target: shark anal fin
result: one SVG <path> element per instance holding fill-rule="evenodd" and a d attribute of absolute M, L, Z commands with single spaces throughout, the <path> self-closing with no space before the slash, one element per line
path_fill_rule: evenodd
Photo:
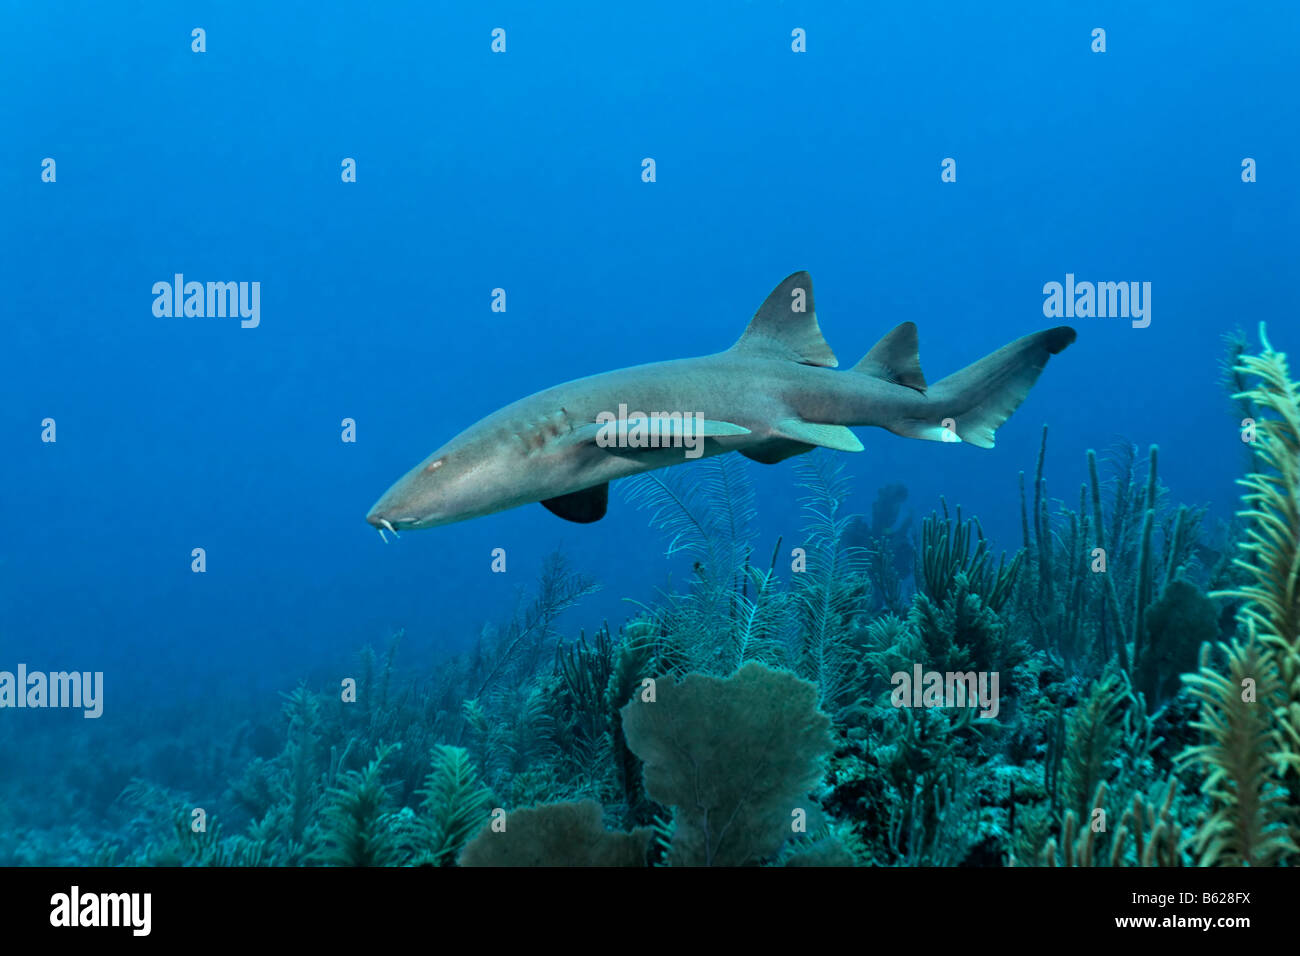
<path fill-rule="evenodd" d="M 754 461 L 764 464 L 775 464 L 797 455 L 812 451 L 815 446 L 801 442 L 783 439 L 776 439 L 748 449 L 740 450 L 742 455 Z"/>
<path fill-rule="evenodd" d="M 772 291 L 753 317 L 742 336 L 733 347 L 733 351 L 785 358 L 803 364 L 825 367 L 838 367 L 838 361 L 822 335 L 815 313 L 811 278 L 805 270 L 789 276 Z"/>
<path fill-rule="evenodd" d="M 786 419 L 776 423 L 773 430 L 779 437 L 814 446 L 819 446 L 849 452 L 859 452 L 864 450 L 864 446 L 849 428 L 841 425 L 811 423 L 798 419 Z"/>
<path fill-rule="evenodd" d="M 607 511 L 609 491 L 609 484 L 607 482 L 596 486 L 541 501 L 541 504 L 554 514 L 564 519 L 577 523 L 592 523 L 604 517 Z"/>

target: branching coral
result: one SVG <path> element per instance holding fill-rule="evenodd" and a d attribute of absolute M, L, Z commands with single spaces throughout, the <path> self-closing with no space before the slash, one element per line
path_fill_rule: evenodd
<path fill-rule="evenodd" d="M 1099 784 L 1091 800 L 1092 812 L 1080 822 L 1073 810 L 1067 811 L 1063 824 L 1059 856 L 1055 838 L 1048 840 L 1039 860 L 1040 865 L 1075 867 L 1110 866 L 1171 867 L 1183 865 L 1183 844 L 1180 827 L 1174 816 L 1174 801 L 1177 794 L 1177 782 L 1171 779 L 1157 791 L 1154 801 L 1149 802 L 1142 794 L 1135 794 L 1132 803 L 1112 831 L 1106 827 L 1103 816 L 1092 817 L 1096 811 L 1104 811 L 1108 802 L 1108 789 L 1105 783 Z"/>
<path fill-rule="evenodd" d="M 916 634 L 925 653 L 924 662 L 928 667 L 940 671 L 976 670 L 990 672 L 1008 670 L 1022 659 L 1024 649 L 1009 633 L 1004 623 L 972 587 L 965 573 L 959 572 L 939 603 L 924 594 L 916 594 L 908 619 L 908 626 Z"/>
<path fill-rule="evenodd" d="M 1123 734 L 1122 711 L 1129 690 L 1122 676 L 1111 672 L 1094 684 L 1085 698 L 1071 713 L 1066 723 L 1066 743 L 1062 775 L 1065 807 L 1080 819 L 1087 819 L 1090 809 L 1098 805 L 1091 801 L 1098 786 L 1108 781 L 1114 770 L 1114 763 Z"/>
<path fill-rule="evenodd" d="M 918 579 L 931 599 L 942 603 L 955 584 L 958 574 L 965 574 L 971 589 L 995 612 L 999 611 L 1011 594 L 1017 576 L 1024 560 L 1025 551 L 1018 551 L 1008 566 L 1004 553 L 995 568 L 992 563 L 990 546 L 977 519 L 963 520 L 958 506 L 955 523 L 949 516 L 946 502 L 941 499 L 943 520 L 933 513 L 923 521 L 921 549 L 917 557 L 919 572 Z"/>

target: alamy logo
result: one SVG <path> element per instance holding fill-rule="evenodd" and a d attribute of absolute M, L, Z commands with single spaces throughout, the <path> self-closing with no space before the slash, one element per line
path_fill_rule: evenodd
<path fill-rule="evenodd" d="M 131 927 L 134 936 L 148 936 L 151 931 L 151 893 L 81 893 L 78 885 L 72 885 L 69 893 L 56 893 L 51 898 L 50 925 L 56 927 Z"/>
<path fill-rule="evenodd" d="M 256 328 L 260 322 L 260 282 L 185 282 L 183 274 L 175 274 L 172 283 L 164 280 L 153 283 L 152 292 L 154 296 L 153 313 L 156 317 L 206 317 L 213 318 L 240 317 L 242 328 Z"/>
<path fill-rule="evenodd" d="M 25 663 L 19 663 L 16 672 L 0 671 L 0 708 L 81 708 L 85 710 L 84 717 L 91 720 L 102 716 L 103 700 L 103 672 L 29 672 Z"/>
<path fill-rule="evenodd" d="M 1146 328 L 1151 323 L 1151 282 L 1076 282 L 1074 274 L 1067 272 L 1064 284 L 1054 281 L 1047 282 L 1043 287 L 1044 298 L 1043 315 L 1049 318 L 1095 317 L 1102 318 L 1131 318 L 1133 328 Z"/>
<path fill-rule="evenodd" d="M 599 413 L 595 421 L 600 427 L 596 435 L 596 443 L 599 447 L 642 448 L 686 448 L 685 458 L 697 458 L 703 453 L 702 440 L 706 433 L 703 413 L 659 412 L 646 413 L 638 411 L 629 413 L 627 404 L 619 404 L 617 414 L 608 411 Z"/>
<path fill-rule="evenodd" d="M 932 708 L 981 707 L 978 717 L 982 719 L 995 719 L 1000 711 L 998 672 L 923 672 L 921 664 L 916 663 L 911 674 L 901 671 L 891 674 L 891 682 L 894 686 L 891 696 L 891 704 L 897 708 Z"/>

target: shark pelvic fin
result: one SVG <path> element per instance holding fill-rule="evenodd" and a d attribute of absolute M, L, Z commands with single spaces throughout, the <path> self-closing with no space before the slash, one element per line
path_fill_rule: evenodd
<path fill-rule="evenodd" d="M 554 514 L 564 519 L 577 523 L 591 523 L 599 520 L 605 516 L 608 506 L 609 486 L 607 482 L 596 486 L 539 502 Z"/>
<path fill-rule="evenodd" d="M 913 322 L 908 321 L 899 325 L 882 337 L 852 370 L 910 388 L 925 394 L 927 386 L 919 360 L 917 329 Z"/>
<path fill-rule="evenodd" d="M 738 352 L 789 358 L 802 364 L 825 367 L 838 367 L 838 361 L 821 333 L 815 312 L 811 277 L 805 270 L 789 276 L 773 290 L 755 314 L 741 337 L 732 348 Z"/>
<path fill-rule="evenodd" d="M 859 452 L 864 450 L 864 446 L 849 428 L 839 425 L 810 423 L 799 419 L 786 419 L 775 423 L 774 431 L 778 436 L 808 445 L 825 447 L 842 451 Z"/>
<path fill-rule="evenodd" d="M 801 442 L 785 439 L 775 439 L 751 448 L 741 450 L 740 454 L 754 461 L 764 464 L 775 464 L 794 456 L 812 451 L 815 446 Z"/>

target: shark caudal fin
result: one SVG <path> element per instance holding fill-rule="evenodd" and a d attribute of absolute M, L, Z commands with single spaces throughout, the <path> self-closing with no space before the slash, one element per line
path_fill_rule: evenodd
<path fill-rule="evenodd" d="M 1077 333 L 1072 327 L 1062 326 L 1024 336 L 931 386 L 926 395 L 934 409 L 933 420 L 907 433 L 911 437 L 953 442 L 953 432 L 961 440 L 983 448 L 994 448 L 994 433 L 1021 404 L 1049 359 L 1075 341 Z"/>
<path fill-rule="evenodd" d="M 732 347 L 733 351 L 788 359 L 802 364 L 833 368 L 838 366 L 838 361 L 821 333 L 815 311 L 811 277 L 805 270 L 789 275 L 772 291 L 754 315 L 742 336 Z"/>

